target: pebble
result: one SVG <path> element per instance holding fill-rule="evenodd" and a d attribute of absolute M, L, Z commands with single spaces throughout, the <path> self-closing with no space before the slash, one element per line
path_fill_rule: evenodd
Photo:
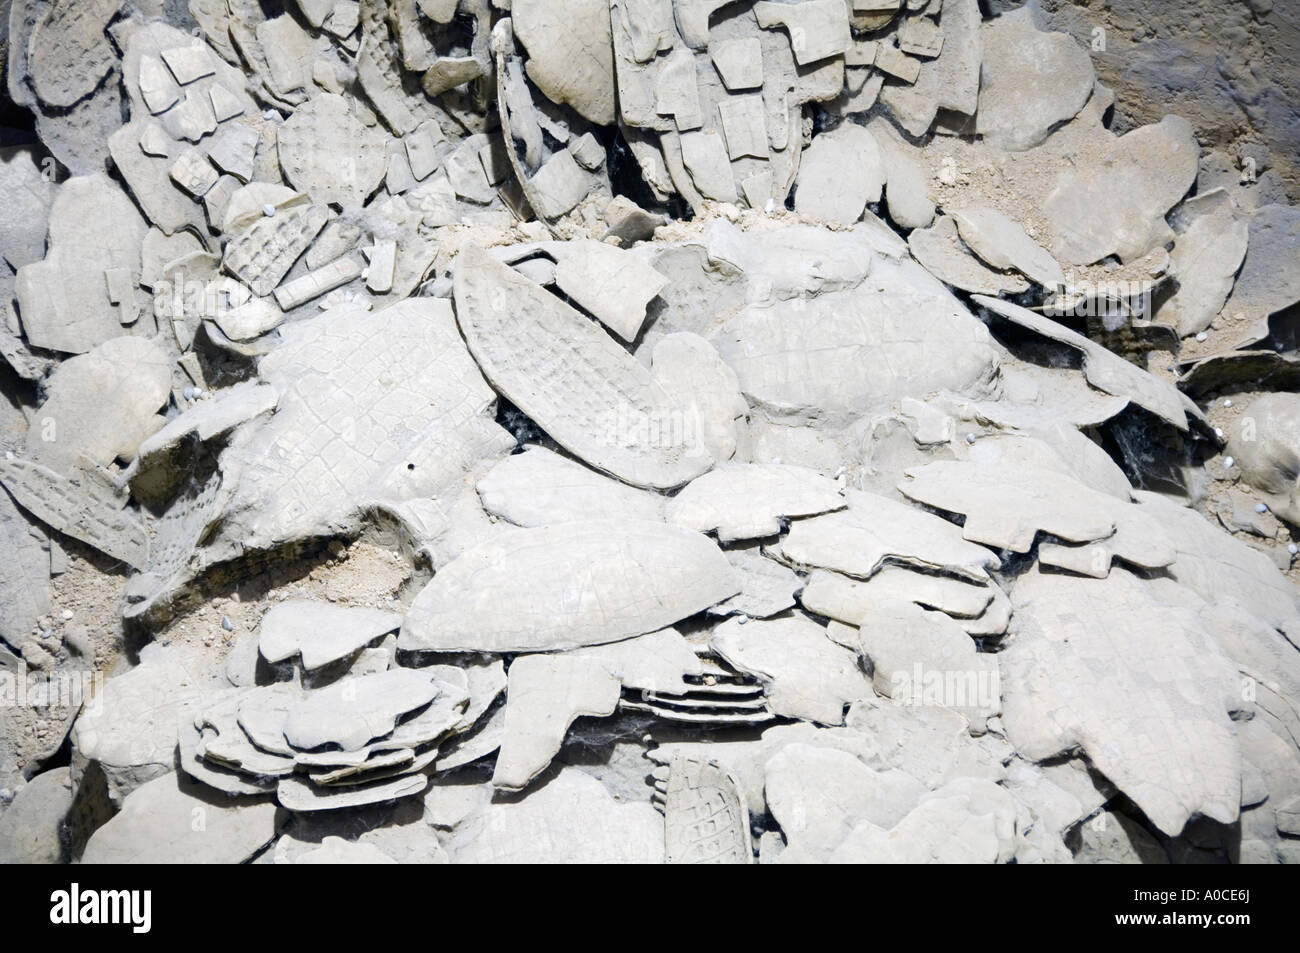
<path fill-rule="evenodd" d="M 20 645 L 20 653 L 29 668 L 45 671 L 53 669 L 56 660 L 52 653 L 35 640 L 29 640 Z"/>
<path fill-rule="evenodd" d="M 67 627 L 63 634 L 63 643 L 72 653 L 84 658 L 93 658 L 93 647 L 89 635 L 84 626 L 76 625 Z"/>

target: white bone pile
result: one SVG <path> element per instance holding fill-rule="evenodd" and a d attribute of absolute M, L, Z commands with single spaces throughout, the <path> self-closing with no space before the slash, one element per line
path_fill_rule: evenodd
<path fill-rule="evenodd" d="M 1258 862 L 1300 862 L 1300 525 L 1300 216 L 1275 177 L 1243 176 L 1182 117 L 1119 130 L 1091 50 L 1022 9 L 989 17 L 975 0 L 192 0 L 13 0 L 5 37 L 8 86 L 0 170 L 0 862 Z"/>

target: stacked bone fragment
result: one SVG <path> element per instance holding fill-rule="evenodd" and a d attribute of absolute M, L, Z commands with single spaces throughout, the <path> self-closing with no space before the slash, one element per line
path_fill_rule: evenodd
<path fill-rule="evenodd" d="M 1088 51 L 1023 10 L 985 18 L 976 0 L 304 0 L 76 1 L 13 0 L 8 27 L 7 97 L 31 115 L 30 143 L 0 149 L 0 859 L 54 862 L 1251 862 L 1300 862 L 1300 503 L 1299 213 L 1271 181 L 1245 175 L 1176 115 L 1117 135 Z"/>

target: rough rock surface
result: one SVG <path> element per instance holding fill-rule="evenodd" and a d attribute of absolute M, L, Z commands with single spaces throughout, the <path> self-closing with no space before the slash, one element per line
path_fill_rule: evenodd
<path fill-rule="evenodd" d="M 987 22 L 983 32 L 984 55 L 975 130 L 987 141 L 1013 152 L 1039 144 L 1055 125 L 1075 117 L 1093 92 L 1094 76 L 1089 54 L 1064 33 L 1043 33 L 1033 26 L 1031 9 L 1025 8 Z"/>
<path fill-rule="evenodd" d="M 54 864 L 62 862 L 64 853 L 61 836 L 61 827 L 74 801 L 69 769 L 61 768 L 44 772 L 22 788 L 0 819 L 0 864 Z"/>

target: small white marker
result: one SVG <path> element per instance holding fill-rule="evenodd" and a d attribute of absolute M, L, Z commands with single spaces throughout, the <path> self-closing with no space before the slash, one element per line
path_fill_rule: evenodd
<path fill-rule="evenodd" d="M 1263 503 L 1257 503 L 1254 508 L 1255 512 L 1259 514 L 1267 513 L 1268 507 Z"/>
<path fill-rule="evenodd" d="M 265 204 L 262 209 L 263 213 L 266 217 L 273 217 L 276 212 L 275 206 L 271 204 Z"/>
<path fill-rule="evenodd" d="M 972 444 L 976 442 L 976 436 L 972 433 L 968 433 L 965 437 L 967 443 Z"/>
<path fill-rule="evenodd" d="M 1203 342 L 1207 339 L 1207 335 L 1205 332 L 1201 332 L 1196 334 L 1195 339 L 1199 342 Z"/>
<path fill-rule="evenodd" d="M 1234 466 L 1235 462 L 1234 457 L 1229 456 L 1223 459 L 1224 467 L 1231 468 Z"/>

